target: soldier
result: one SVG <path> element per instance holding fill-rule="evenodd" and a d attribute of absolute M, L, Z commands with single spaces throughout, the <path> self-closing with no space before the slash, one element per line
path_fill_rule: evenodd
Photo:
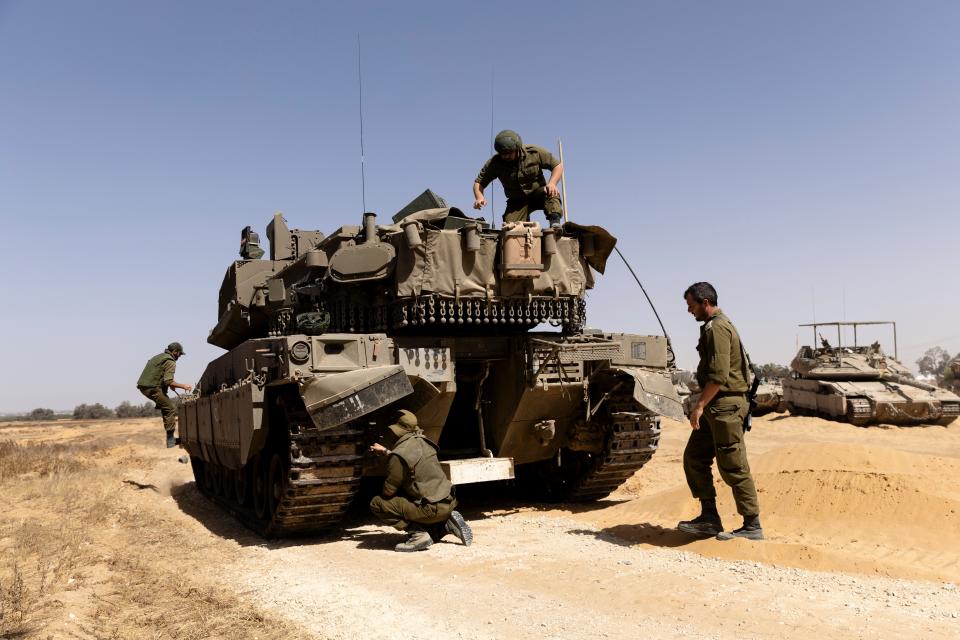
<path fill-rule="evenodd" d="M 563 165 L 549 151 L 534 145 L 524 145 L 519 135 L 511 130 L 505 130 L 496 135 L 494 145 L 496 152 L 482 167 L 473 185 L 475 209 L 480 209 L 487 204 L 482 191 L 495 179 L 500 179 L 507 201 L 503 222 L 529 221 L 532 211 L 543 210 L 547 219 L 552 227 L 559 227 L 562 220 L 562 208 L 557 184 L 563 174 Z M 545 180 L 543 169 L 551 171 L 550 181 Z"/>
<path fill-rule="evenodd" d="M 388 455 L 387 467 L 388 471 L 382 490 L 382 496 L 375 496 L 370 504 L 371 511 L 382 521 L 410 534 L 406 541 L 395 546 L 395 551 L 408 552 L 425 550 L 448 533 L 454 535 L 467 547 L 472 543 L 472 531 L 459 512 L 455 511 L 457 501 L 452 492 L 452 485 L 443 472 L 437 457 L 437 446 L 425 437 L 419 428 L 416 417 L 409 411 L 403 410 L 398 413 L 396 422 L 388 427 L 395 442 L 391 450 L 375 443 L 369 449 L 374 452 Z"/>
<path fill-rule="evenodd" d="M 185 355 L 182 345 L 178 342 L 171 342 L 164 352 L 153 357 L 147 362 L 137 383 L 138 388 L 146 397 L 155 402 L 157 409 L 161 411 L 166 432 L 166 448 L 174 447 L 177 443 L 174 433 L 176 422 L 176 409 L 166 394 L 168 388 L 183 389 L 188 392 L 192 389 L 191 385 L 179 383 L 174 380 L 176 361 L 180 356 Z"/>
<path fill-rule="evenodd" d="M 691 410 L 689 419 L 692 430 L 683 457 L 685 475 L 693 496 L 701 501 L 701 514 L 693 520 L 679 522 L 677 528 L 684 532 L 726 540 L 734 538 L 763 539 L 757 494 L 748 463 L 744 440 L 743 423 L 749 409 L 747 399 L 749 362 L 737 331 L 729 319 L 717 306 L 717 293 L 713 286 L 705 282 L 699 282 L 690 286 L 684 293 L 689 313 L 703 323 L 697 348 L 700 358 L 696 376 L 702 391 L 699 399 Z M 729 533 L 724 531 L 716 505 L 716 495 L 712 475 L 712 464 L 715 457 L 721 478 L 731 487 L 739 515 L 743 515 L 743 526 Z"/>

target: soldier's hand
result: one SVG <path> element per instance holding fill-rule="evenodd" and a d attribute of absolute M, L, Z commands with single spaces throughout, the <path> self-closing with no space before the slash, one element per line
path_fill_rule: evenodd
<path fill-rule="evenodd" d="M 479 198 L 475 199 L 474 206 L 473 204 L 474 209 L 480 209 L 486 205 L 486 201 L 484 197 L 480 196 Z"/>
<path fill-rule="evenodd" d="M 547 197 L 559 197 L 559 192 L 558 188 L 554 185 L 548 183 L 544 188 Z"/>
<path fill-rule="evenodd" d="M 382 445 L 378 443 L 374 443 L 369 446 L 368 451 L 379 454 L 385 454 L 390 452 Z"/>
<path fill-rule="evenodd" d="M 185 384 L 184 387 L 183 387 L 186 392 L 191 392 L 193 388 L 192 385 L 188 384 Z"/>
<path fill-rule="evenodd" d="M 690 416 L 690 425 L 692 429 L 697 430 L 700 428 L 699 422 L 703 412 L 703 409 L 700 407 L 695 405 L 691 411 Z"/>

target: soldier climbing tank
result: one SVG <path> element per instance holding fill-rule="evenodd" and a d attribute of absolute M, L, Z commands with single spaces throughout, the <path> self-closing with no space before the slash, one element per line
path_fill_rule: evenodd
<path fill-rule="evenodd" d="M 783 401 L 792 414 L 811 414 L 863 426 L 880 423 L 901 425 L 948 424 L 960 415 L 960 396 L 918 380 L 896 358 L 896 325 L 892 322 L 834 322 L 799 325 L 813 327 L 814 335 L 820 339 L 820 347 L 803 346 L 791 363 L 792 376 L 783 381 Z M 866 325 L 889 325 L 893 327 L 894 358 L 885 354 L 878 341 L 866 347 L 857 345 L 857 328 Z M 818 327 L 837 327 L 836 346 L 832 345 L 817 332 Z M 843 327 L 853 327 L 853 346 L 842 346 Z"/>
<path fill-rule="evenodd" d="M 392 224 L 378 225 L 374 214 L 364 214 L 360 225 L 345 225 L 329 235 L 289 228 L 279 213 L 268 226 L 269 256 L 264 260 L 257 233 L 244 229 L 240 259 L 229 266 L 220 289 L 218 320 L 207 341 L 227 351 L 207 366 L 195 391 L 179 408 L 180 435 L 200 490 L 264 536 L 309 533 L 338 524 L 364 477 L 385 472 L 366 450 L 399 408 L 413 411 L 427 436 L 438 443 L 445 471 L 455 484 L 512 479 L 540 497 L 563 500 L 593 500 L 607 495 L 643 466 L 658 448 L 661 415 L 682 419 L 681 405 L 671 382 L 673 356 L 667 337 L 585 330 L 585 295 L 603 271 L 616 240 L 601 227 L 567 223 L 562 230 L 542 229 L 535 221 L 492 229 L 481 219 L 471 219 L 427 191 L 395 216 Z M 545 323 L 555 330 L 533 331 Z"/>

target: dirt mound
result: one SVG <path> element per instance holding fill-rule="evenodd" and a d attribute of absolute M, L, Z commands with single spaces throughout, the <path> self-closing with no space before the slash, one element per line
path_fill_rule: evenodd
<path fill-rule="evenodd" d="M 620 495 L 630 500 L 582 515 L 622 539 L 639 544 L 688 548 L 704 555 L 753 560 L 811 569 L 866 572 L 901 577 L 960 581 L 960 471 L 956 432 L 941 428 L 922 434 L 897 429 L 900 439 L 914 439 L 912 452 L 896 445 L 886 430 L 868 430 L 842 425 L 837 429 L 820 431 L 822 424 L 806 435 L 793 431 L 794 439 L 812 439 L 816 442 L 779 443 L 785 432 L 759 429 L 748 436 L 754 473 L 760 495 L 763 524 L 769 540 L 761 544 L 738 541 L 729 544 L 712 540 L 693 541 L 673 529 L 677 521 L 697 514 L 697 505 L 687 490 L 679 461 L 686 434 L 680 425 L 672 423 L 665 428 L 670 431 L 648 474 L 657 484 L 640 479 L 628 485 Z M 740 526 L 729 489 L 717 478 L 718 505 L 728 528 Z M 942 438 L 942 448 L 921 445 L 913 435 L 926 439 Z"/>

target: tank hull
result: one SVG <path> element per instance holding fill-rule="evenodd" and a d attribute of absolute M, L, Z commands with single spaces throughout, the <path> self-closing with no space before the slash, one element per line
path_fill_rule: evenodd
<path fill-rule="evenodd" d="M 945 390 L 937 389 L 925 389 L 909 384 L 884 380 L 837 381 L 836 380 L 786 379 L 783 383 L 783 399 L 791 413 L 808 413 L 835 420 L 843 420 L 858 425 L 881 424 L 910 425 L 935 424 L 947 425 L 960 416 L 960 397 Z"/>
<path fill-rule="evenodd" d="M 511 336 L 489 337 L 389 336 L 385 334 L 292 335 L 246 341 L 210 364 L 200 381 L 201 395 L 184 401 L 179 410 L 181 442 L 190 455 L 199 489 L 261 534 L 272 537 L 311 533 L 337 525 L 359 489 L 361 478 L 383 474 L 382 460 L 366 452 L 398 409 L 413 410 L 426 435 L 440 444 L 440 460 L 461 462 L 480 459 L 508 462 L 509 473 L 493 478 L 511 478 L 542 498 L 589 501 L 609 494 L 646 463 L 658 448 L 661 415 L 682 419 L 682 411 L 667 369 L 668 349 L 663 337 L 614 334 L 574 337 L 535 332 Z"/>

